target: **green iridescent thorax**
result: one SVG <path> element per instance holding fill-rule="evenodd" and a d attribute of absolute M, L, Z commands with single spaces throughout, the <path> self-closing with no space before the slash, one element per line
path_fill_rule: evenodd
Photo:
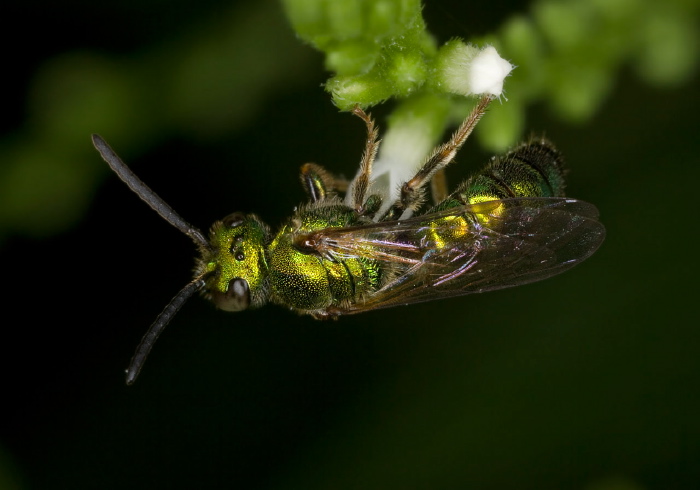
<path fill-rule="evenodd" d="M 220 309 L 236 311 L 241 308 L 227 308 L 223 302 L 217 300 L 227 293 L 233 280 L 242 279 L 246 281 L 250 292 L 250 307 L 258 307 L 267 302 L 267 284 L 268 267 L 265 255 L 265 245 L 269 239 L 269 228 L 254 215 L 246 215 L 235 213 L 214 224 L 211 229 L 209 238 L 211 251 L 204 251 L 198 263 L 196 274 L 211 273 L 206 279 L 205 292 Z"/>
<path fill-rule="evenodd" d="M 356 301 L 360 298 L 378 287 L 380 273 L 376 262 L 358 257 L 330 260 L 300 249 L 295 243 L 295 237 L 318 230 L 330 228 L 351 226 L 357 224 L 354 212 L 340 203 L 329 205 L 311 205 L 300 210 L 282 227 L 268 248 L 271 300 L 304 313 L 321 313 L 326 308 Z"/>

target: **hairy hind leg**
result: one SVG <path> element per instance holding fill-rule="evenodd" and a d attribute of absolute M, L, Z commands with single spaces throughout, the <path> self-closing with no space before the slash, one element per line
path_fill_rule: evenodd
<path fill-rule="evenodd" d="M 363 214 L 365 205 L 366 195 L 369 188 L 372 168 L 379 147 L 378 130 L 370 114 L 366 114 L 358 105 L 352 110 L 353 114 L 359 117 L 365 122 L 367 129 L 367 135 L 366 142 L 360 165 L 360 171 L 352 183 L 351 190 L 351 200 L 352 206 L 358 214 Z"/>
<path fill-rule="evenodd" d="M 400 198 L 394 203 L 392 211 L 404 212 L 417 210 L 422 204 L 424 199 L 425 186 L 432 180 L 436 173 L 445 168 L 454 158 L 456 154 L 471 133 L 478 122 L 485 113 L 487 107 L 493 98 L 489 95 L 484 95 L 448 141 L 437 147 L 429 156 L 413 178 L 402 185 Z M 446 193 L 446 189 L 441 191 L 437 183 L 438 191 Z"/>

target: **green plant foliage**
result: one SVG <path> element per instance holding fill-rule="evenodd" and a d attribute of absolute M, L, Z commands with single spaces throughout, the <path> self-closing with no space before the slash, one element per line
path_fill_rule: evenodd
<path fill-rule="evenodd" d="M 437 98 L 462 110 L 445 111 L 443 102 L 423 112 L 421 122 L 436 143 L 446 127 L 456 124 L 470 109 L 446 82 L 444 64 L 456 47 L 467 50 L 468 44 L 455 39 L 439 47 L 425 24 L 420 0 L 282 0 L 287 19 L 282 18 L 278 4 L 271 0 L 237 7 L 183 33 L 178 41 L 145 48 L 131 57 L 120 58 L 93 52 L 70 52 L 51 58 L 36 70 L 27 105 L 28 114 L 23 126 L 0 138 L 0 238 L 11 234 L 45 236 L 66 230 L 83 216 L 107 169 L 96 169 L 88 135 L 95 130 L 108 135 L 126 159 L 174 133 L 212 139 L 241 128 L 271 94 L 301 83 L 313 84 L 314 68 L 311 49 L 290 41 L 287 21 L 301 39 L 323 53 L 326 69 L 333 73 L 324 85 L 336 106 L 345 111 L 358 104 L 366 108 L 394 98 L 397 114 L 389 126 L 413 124 L 417 121 L 401 121 L 401 113 L 412 119 L 417 115 L 399 108 L 413 99 Z M 696 68 L 700 43 L 698 39 L 698 0 L 537 0 L 527 13 L 513 15 L 489 36 L 473 41 L 477 47 L 492 43 L 503 57 L 518 67 L 506 81 L 503 105 L 492 104 L 491 113 L 477 128 L 476 137 L 490 151 L 502 151 L 524 135 L 527 106 L 544 101 L 563 120 L 582 124 L 591 118 L 609 98 L 621 70 L 628 67 L 654 86 L 677 86 L 689 80 Z"/>
<path fill-rule="evenodd" d="M 543 0 L 534 2 L 529 16 L 515 15 L 485 42 L 495 45 L 503 56 L 519 67 L 505 85 L 510 107 L 497 108 L 476 130 L 483 144 L 493 151 L 502 151 L 523 135 L 525 117 L 524 112 L 529 103 L 545 99 L 562 119 L 581 123 L 591 118 L 610 94 L 618 73 L 625 63 L 630 63 L 644 79 L 657 85 L 676 85 L 690 79 L 697 61 L 698 41 L 696 17 L 697 2 L 657 2 L 650 0 Z M 287 14 L 300 37 L 325 53 L 327 68 L 335 73 L 327 82 L 326 89 L 339 109 L 348 110 L 356 104 L 366 107 L 394 98 L 401 100 L 429 91 L 451 97 L 450 87 L 441 79 L 445 61 L 453 53 L 468 46 L 457 39 L 437 48 L 421 17 L 421 4 L 416 1 L 388 0 L 372 1 L 284 0 Z M 436 124 L 433 117 L 426 124 Z M 440 121 L 437 127 L 442 127 L 446 121 Z"/>

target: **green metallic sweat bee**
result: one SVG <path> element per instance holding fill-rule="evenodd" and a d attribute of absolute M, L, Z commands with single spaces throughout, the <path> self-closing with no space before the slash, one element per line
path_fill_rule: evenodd
<path fill-rule="evenodd" d="M 372 167 L 380 143 L 374 121 L 358 107 L 353 112 L 366 123 L 368 135 L 358 174 L 352 182 L 335 177 L 316 164 L 305 164 L 301 170 L 301 181 L 309 198 L 275 233 L 254 214 L 234 213 L 213 225 L 208 238 L 186 221 L 135 176 L 100 136 L 93 135 L 93 143 L 105 161 L 131 189 L 165 219 L 193 239 L 200 251 L 194 278 L 174 297 L 145 334 L 127 369 L 127 385 L 134 382 L 158 336 L 184 303 L 199 290 L 219 308 L 228 311 L 239 311 L 273 302 L 319 319 L 515 286 L 544 279 L 569 269 L 589 257 L 602 243 L 605 233 L 596 208 L 586 202 L 565 198 L 562 162 L 559 152 L 546 139 L 532 139 L 499 158 L 493 158 L 481 172 L 469 178 L 448 195 L 443 187 L 433 185 L 434 206 L 419 214 L 427 187 L 452 160 L 485 111 L 492 98 L 484 96 L 450 139 L 432 152 L 411 179 L 405 182 L 393 202 L 372 190 Z"/>

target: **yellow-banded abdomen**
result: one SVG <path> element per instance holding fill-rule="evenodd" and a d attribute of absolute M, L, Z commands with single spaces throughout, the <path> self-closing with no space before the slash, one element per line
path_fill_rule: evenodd
<path fill-rule="evenodd" d="M 548 140 L 541 138 L 520 145 L 503 156 L 493 158 L 482 171 L 463 182 L 456 190 L 429 212 L 437 211 L 464 205 L 504 199 L 526 197 L 564 197 L 563 163 L 561 155 Z"/>

